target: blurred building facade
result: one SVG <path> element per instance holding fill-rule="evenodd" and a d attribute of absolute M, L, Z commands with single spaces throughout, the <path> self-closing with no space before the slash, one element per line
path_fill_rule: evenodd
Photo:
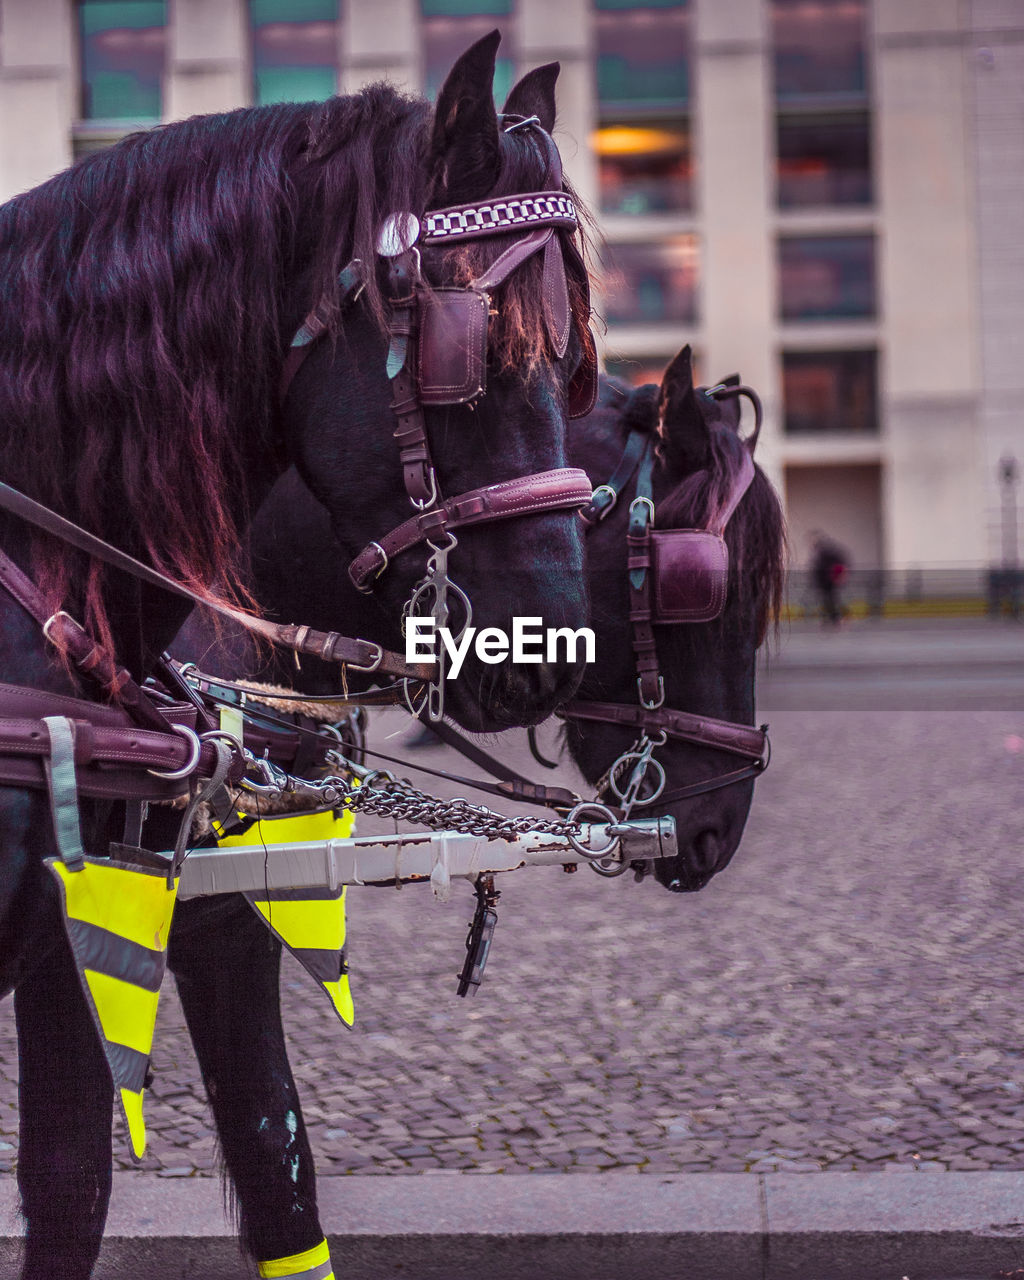
<path fill-rule="evenodd" d="M 138 126 L 258 102 L 325 97 L 385 76 L 413 91 L 434 92 L 455 55 L 496 25 L 504 32 L 496 88 L 498 100 L 518 73 L 546 61 L 560 60 L 558 139 L 568 172 L 597 213 L 605 236 L 603 345 L 609 370 L 635 381 L 655 379 L 683 342 L 691 342 L 705 383 L 737 370 L 763 394 L 767 411 L 761 458 L 786 496 L 795 563 L 806 563 L 811 530 L 821 529 L 848 546 L 857 566 L 983 566 L 1007 556 L 999 460 L 1024 457 L 1024 235 L 1024 4 L 1008 0 L 0 0 L 0 198 L 7 198 Z"/>

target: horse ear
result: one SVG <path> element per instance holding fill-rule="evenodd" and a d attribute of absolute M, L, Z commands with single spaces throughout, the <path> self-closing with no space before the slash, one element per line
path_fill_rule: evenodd
<path fill-rule="evenodd" d="M 553 131 L 556 117 L 555 96 L 555 86 L 560 70 L 560 63 L 553 62 L 534 69 L 521 78 L 511 90 L 503 108 L 503 114 L 525 117 L 537 116 L 543 129 L 550 135 Z"/>
<path fill-rule="evenodd" d="M 496 183 L 500 166 L 500 146 L 497 117 L 493 100 L 493 82 L 497 49 L 501 38 L 496 29 L 475 43 L 457 59 L 440 90 L 436 105 L 431 150 L 437 176 L 436 185 L 450 203 L 467 203 L 484 197 Z"/>
<path fill-rule="evenodd" d="M 709 457 L 709 433 L 693 383 L 692 355 L 690 346 L 686 345 L 675 357 L 664 374 L 658 399 L 659 429 L 667 462 L 682 474 L 689 474 L 705 466 Z"/>

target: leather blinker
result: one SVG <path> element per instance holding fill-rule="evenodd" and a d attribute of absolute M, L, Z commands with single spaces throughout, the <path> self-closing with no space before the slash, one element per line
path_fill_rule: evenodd
<path fill-rule="evenodd" d="M 727 588 L 729 562 L 727 545 L 720 535 L 697 529 L 670 529 L 650 532 L 653 587 L 653 621 L 661 624 L 710 622 L 720 615 L 724 607 Z"/>
<path fill-rule="evenodd" d="M 440 287 L 420 292 L 420 330 L 418 348 L 418 372 L 419 398 L 424 405 L 437 406 L 460 404 L 473 400 L 485 391 L 489 300 L 487 294 L 475 288 Z"/>

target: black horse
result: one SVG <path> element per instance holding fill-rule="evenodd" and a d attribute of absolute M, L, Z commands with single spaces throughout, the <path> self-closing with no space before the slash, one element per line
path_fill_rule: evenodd
<path fill-rule="evenodd" d="M 210 1100 L 247 1247 L 258 1256 L 295 1251 L 304 1239 L 319 1239 L 314 1166 L 281 1026 L 279 991 L 280 946 L 239 894 L 180 903 L 172 931 L 170 959 Z M 613 476 L 631 433 L 639 430 L 658 448 L 655 491 L 659 524 L 704 525 L 737 472 L 741 456 L 736 400 L 719 400 L 693 387 L 688 347 L 672 363 L 661 387 L 629 388 L 614 379 L 603 379 L 598 406 L 572 431 L 571 461 L 585 467 L 596 487 Z M 781 510 L 772 486 L 759 470 L 726 528 L 731 564 L 725 610 L 715 623 L 659 628 L 658 649 L 670 707 L 748 725 L 753 723 L 755 654 L 779 602 L 784 538 Z M 385 618 L 347 584 L 326 515 L 316 506 L 296 472 L 281 478 L 252 525 L 254 592 L 267 610 L 330 628 L 340 601 L 350 625 L 384 643 L 396 643 Z M 589 536 L 587 562 L 598 658 L 588 671 L 581 692 L 586 698 L 625 703 L 637 701 L 629 622 L 626 527 L 631 489 L 626 488 L 616 508 Z M 679 829 L 679 859 L 656 867 L 658 881 L 672 889 L 698 889 L 732 858 L 752 799 L 753 782 L 742 782 L 669 806 Z M 326 664 L 305 660 L 298 672 L 286 657 L 263 662 L 244 635 L 217 635 L 195 614 L 174 645 L 179 656 L 227 679 L 246 671 L 317 696 L 338 693 L 338 674 Z M 576 719 L 567 726 L 568 748 L 593 784 L 631 744 L 636 732 Z M 672 743 L 658 749 L 669 789 L 704 780 L 736 767 L 734 758 L 706 747 Z M 640 814 L 665 812 L 656 802 Z"/>
<path fill-rule="evenodd" d="M 694 388 L 690 348 L 685 346 L 668 367 L 661 385 L 629 390 L 605 380 L 596 412 L 571 433 L 570 454 L 598 486 L 607 483 L 619 464 L 630 432 L 652 433 L 656 446 L 652 479 L 654 522 L 657 529 L 708 529 L 735 490 L 749 451 L 739 434 L 739 399 L 719 399 L 715 389 Z M 738 726 L 754 725 L 756 653 L 780 607 L 785 551 L 784 519 L 779 499 L 765 474 L 758 467 L 724 530 L 730 558 L 723 611 L 712 622 L 654 626 L 657 659 L 664 682 L 664 707 Z M 672 793 L 738 772 L 735 754 L 671 737 L 653 752 L 665 773 L 664 797 L 637 811 L 646 816 L 670 812 L 676 821 L 679 854 L 674 860 L 659 860 L 654 867 L 658 882 L 675 892 L 699 890 L 730 861 L 739 844 L 752 799 L 754 772 L 737 782 L 673 801 Z M 578 702 L 638 704 L 637 672 L 630 621 L 631 596 L 624 562 L 629 506 L 635 492 L 632 480 L 624 489 L 612 514 L 589 531 L 587 551 L 592 620 L 600 662 L 589 666 L 577 694 Z M 571 717 L 566 724 L 567 748 L 589 782 L 597 784 L 618 757 L 630 751 L 638 735 L 636 728 Z M 716 390 L 738 386 L 735 377 Z"/>
<path fill-rule="evenodd" d="M 512 131 L 496 118 L 491 93 L 497 33 L 472 47 L 454 66 L 434 109 L 382 85 L 321 104 L 288 104 L 193 119 L 132 137 L 0 207 L 0 478 L 208 597 L 238 580 L 239 549 L 250 514 L 291 459 L 324 505 L 338 539 L 355 548 L 405 519 L 409 511 L 397 449 L 389 436 L 385 270 L 364 270 L 359 302 L 332 308 L 344 264 L 374 263 L 380 230 L 390 217 L 544 188 L 553 168 L 551 141 L 527 117 L 553 118 L 553 67 L 533 73 L 512 96 L 508 111 L 527 120 Z M 111 1082 L 62 929 L 55 883 L 42 866 L 55 841 L 43 791 L 0 784 L 0 990 L 14 990 L 20 1054 L 21 1143 L 18 1174 L 27 1229 L 23 1277 L 86 1278 L 99 1248 L 110 1190 Z M 426 410 L 427 436 L 443 495 L 565 465 L 568 385 L 585 345 L 586 276 L 562 229 L 572 319 L 567 345 L 552 342 L 537 257 L 520 265 L 495 294 L 486 393 L 475 405 Z M 0 522 L 3 549 L 33 578 L 49 611 L 65 609 L 140 681 L 181 625 L 189 606 L 6 516 Z M 468 530 L 451 567 L 482 623 L 506 627 L 516 610 L 574 626 L 586 621 L 581 536 L 575 516 L 565 510 Z M 542 719 L 577 683 L 579 668 L 566 664 L 542 669 L 468 669 L 448 709 L 473 728 Z M 0 680 L 57 695 L 93 697 L 15 599 L 0 591 Z M 423 273 L 433 283 L 460 283 L 519 236 L 458 249 L 423 248 Z M 281 405 L 278 394 L 289 340 L 317 305 L 329 322 Z M 80 810 L 84 848 L 101 856 L 123 825 L 122 805 L 87 801 Z M 424 562 L 412 551 L 378 583 L 378 603 L 396 616 Z M 269 1257 L 312 1247 L 308 1228 L 292 1222 Z M 54 1071 L 65 1066 L 73 1085 L 54 1088 Z M 510 562 L 519 567 L 511 593 L 501 576 Z"/>

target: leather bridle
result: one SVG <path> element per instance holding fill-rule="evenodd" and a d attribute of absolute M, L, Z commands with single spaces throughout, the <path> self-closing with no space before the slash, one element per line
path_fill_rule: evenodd
<path fill-rule="evenodd" d="M 664 707 L 664 680 L 658 665 L 655 624 L 712 621 L 724 608 L 729 567 L 723 532 L 754 477 L 753 455 L 762 422 L 762 408 L 756 393 L 746 386 L 719 385 L 703 392 L 714 400 L 744 396 L 754 405 L 756 427 L 743 445 L 742 462 L 728 498 L 712 523 L 699 530 L 656 530 L 653 485 L 655 439 L 650 433 L 633 429 L 611 480 L 595 490 L 591 502 L 578 513 L 586 525 L 593 527 L 612 511 L 625 487 L 636 476 L 635 495 L 630 505 L 627 535 L 631 633 L 637 677 L 637 704 L 574 700 L 556 712 L 563 719 L 628 727 L 638 734 L 633 746 L 614 761 L 598 786 L 597 801 L 608 798 L 626 820 L 632 808 L 658 803 L 660 807 L 758 777 L 768 765 L 771 751 L 766 724 L 758 728 Z M 747 762 L 740 767 L 665 793 L 666 772 L 653 753 L 671 739 L 728 753 Z M 619 874 L 629 866 L 596 867 L 606 874 Z"/>
<path fill-rule="evenodd" d="M 405 606 L 404 616 L 426 612 L 438 628 L 448 626 L 453 598 L 460 602 L 467 627 L 472 617 L 471 601 L 447 574 L 448 557 L 458 544 L 455 528 L 583 506 L 591 497 L 590 481 L 580 468 L 562 467 L 479 488 L 444 499 L 430 453 L 424 407 L 473 403 L 486 393 L 487 343 L 491 293 L 533 255 L 543 254 L 543 306 L 552 348 L 559 359 L 568 349 L 572 315 L 559 229 L 579 230 L 575 204 L 562 189 L 562 170 L 557 148 L 535 118 L 505 117 L 506 129 L 534 128 L 547 152 L 546 190 L 428 211 L 421 220 L 411 213 L 394 213 L 385 222 L 376 248 L 387 263 L 386 299 L 389 307 L 387 371 L 392 387 L 391 407 L 405 490 L 416 514 L 367 545 L 351 562 L 348 571 L 354 587 L 367 594 L 396 557 L 424 542 L 429 549 L 426 571 Z M 465 287 L 429 286 L 423 278 L 419 249 L 510 235 L 521 235 Z M 281 401 L 312 345 L 327 329 L 330 314 L 359 294 L 364 278 L 360 262 L 352 261 L 339 276 L 341 296 L 322 301 L 305 319 L 292 341 L 280 384 Z M 596 355 L 592 335 L 585 334 L 583 359 L 569 387 L 569 415 L 582 417 L 592 409 L 596 394 Z M 426 707 L 431 722 L 440 722 L 444 713 L 445 656 L 442 652 L 427 688 Z"/>

